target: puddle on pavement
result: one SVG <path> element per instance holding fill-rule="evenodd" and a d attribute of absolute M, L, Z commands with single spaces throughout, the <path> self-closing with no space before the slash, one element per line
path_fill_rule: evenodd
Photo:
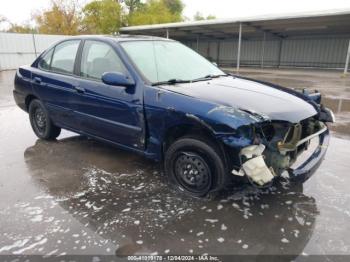
<path fill-rule="evenodd" d="M 350 90 L 350 77 L 346 77 L 339 71 L 315 71 L 305 70 L 301 73 L 299 72 L 286 70 L 266 71 L 245 71 L 243 70 L 241 74 L 248 77 L 276 84 L 290 88 L 303 89 L 318 90 L 325 96 L 343 96 L 349 98 Z"/>
<path fill-rule="evenodd" d="M 346 153 L 330 158 L 328 164 L 330 170 L 321 171 L 312 184 L 322 188 L 311 195 L 318 199 L 317 205 L 315 199 L 303 193 L 302 186 L 297 187 L 282 183 L 270 189 L 259 190 L 246 186 L 239 188 L 232 188 L 223 195 L 213 200 L 201 200 L 186 197 L 171 189 L 159 166 L 136 155 L 94 141 L 81 136 L 74 136 L 54 142 L 36 141 L 35 145 L 25 149 L 25 145 L 32 144 L 32 135 L 28 121 L 25 129 L 22 125 L 27 116 L 17 109 L 3 111 L 4 123 L 12 127 L 3 135 L 8 142 L 3 144 L 3 156 L 8 158 L 4 170 L 13 170 L 14 179 L 26 186 L 26 190 L 31 189 L 28 199 L 22 196 L 28 191 L 19 192 L 16 186 L 1 189 L 17 204 L 0 210 L 1 217 L 2 237 L 0 241 L 0 254 L 115 254 L 119 256 L 135 254 L 254 254 L 292 254 L 297 255 L 302 253 L 315 231 L 314 249 L 323 254 L 323 249 L 348 252 L 347 236 L 341 234 L 348 228 L 348 200 L 346 184 L 342 175 L 348 168 L 341 169 L 346 161 Z M 349 100 L 332 97 L 325 97 L 323 102 L 337 113 L 338 123 L 330 127 L 343 134 L 350 134 L 350 109 Z M 333 154 L 342 150 L 343 141 L 337 144 Z M 334 186 L 345 185 L 342 191 Z M 15 169 L 21 166 L 24 157 L 23 169 Z M 323 212 L 323 218 L 319 214 L 320 207 Z M 7 119 L 15 120 L 16 125 Z M 331 186 L 336 180 L 340 183 Z M 328 204 L 330 198 L 335 199 Z M 327 231 L 327 225 L 331 225 Z"/>
<path fill-rule="evenodd" d="M 340 114 L 346 112 L 350 112 L 350 99 L 333 97 L 323 97 L 322 100 L 323 103 L 328 107 L 336 114 Z"/>
<path fill-rule="evenodd" d="M 330 129 L 333 131 L 337 131 L 335 132 L 339 135 L 344 135 L 349 136 L 350 134 L 350 99 L 345 98 L 331 97 L 322 97 L 322 102 L 325 106 L 330 108 L 334 113 L 336 117 L 336 123 L 330 124 Z"/>
<path fill-rule="evenodd" d="M 62 234 L 57 252 L 64 242 L 73 239 L 73 249 L 87 249 L 93 244 L 85 233 L 69 235 L 69 227 L 64 230 L 59 227 L 61 221 L 47 212 L 40 212 L 43 201 L 49 201 L 50 205 L 58 205 L 76 220 L 114 246 L 107 248 L 108 252 L 112 252 L 119 256 L 135 254 L 255 254 L 298 254 L 302 252 L 312 235 L 318 210 L 314 199 L 303 194 L 302 186 L 292 186 L 283 183 L 269 189 L 258 190 L 247 185 L 239 188 L 234 188 L 213 200 L 194 199 L 185 196 L 171 189 L 159 166 L 136 155 L 121 151 L 80 136 L 76 136 L 55 142 L 37 141 L 35 145 L 27 149 L 24 154 L 26 165 L 32 179 L 46 194 L 40 195 L 25 203 L 18 203 L 15 207 L 21 215 L 35 223 L 49 222 L 59 228 L 51 232 L 57 238 L 62 229 Z M 34 246 L 30 252 L 38 252 Z"/>
<path fill-rule="evenodd" d="M 295 79 L 283 78 L 274 78 L 269 76 L 263 77 L 258 77 L 263 81 L 264 81 L 272 83 L 283 86 L 289 88 L 309 88 L 314 86 L 313 82 L 311 81 Z"/>

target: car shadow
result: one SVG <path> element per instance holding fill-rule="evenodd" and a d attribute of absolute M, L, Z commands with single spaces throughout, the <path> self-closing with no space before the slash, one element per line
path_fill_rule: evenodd
<path fill-rule="evenodd" d="M 231 189 L 215 200 L 195 199 L 183 195 L 170 188 L 158 164 L 147 160 L 142 157 L 95 141 L 81 136 L 76 136 L 52 142 L 38 140 L 34 146 L 27 148 L 24 153 L 25 161 L 32 179 L 38 185 L 78 221 L 103 238 L 115 243 L 115 254 L 119 256 L 137 254 L 148 254 L 156 252 L 161 254 L 262 255 L 289 255 L 295 257 L 302 253 L 313 233 L 318 210 L 314 198 L 305 195 L 301 186 L 292 186 L 286 183 L 267 189 L 259 190 L 248 185 L 244 185 Z"/>

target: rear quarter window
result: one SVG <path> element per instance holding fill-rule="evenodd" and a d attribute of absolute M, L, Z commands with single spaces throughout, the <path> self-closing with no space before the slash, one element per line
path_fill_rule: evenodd
<path fill-rule="evenodd" d="M 51 63 L 53 51 L 54 50 L 53 48 L 47 52 L 41 59 L 42 60 L 40 60 L 38 65 L 40 69 L 46 70 L 50 70 Z"/>
<path fill-rule="evenodd" d="M 59 44 L 55 47 L 51 63 L 51 70 L 55 72 L 67 74 L 73 74 L 75 61 L 80 42 L 80 40 L 69 40 L 71 41 L 66 41 L 60 44 Z"/>

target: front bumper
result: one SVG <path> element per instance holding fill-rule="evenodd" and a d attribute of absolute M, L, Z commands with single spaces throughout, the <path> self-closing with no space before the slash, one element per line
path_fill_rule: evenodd
<path fill-rule="evenodd" d="M 330 137 L 329 131 L 327 127 L 327 130 L 321 134 L 319 136 L 319 144 L 318 146 L 311 156 L 303 163 L 298 167 L 294 169 L 290 168 L 287 170 L 291 181 L 299 182 L 303 182 L 310 178 L 321 164 L 324 157 L 328 148 Z"/>

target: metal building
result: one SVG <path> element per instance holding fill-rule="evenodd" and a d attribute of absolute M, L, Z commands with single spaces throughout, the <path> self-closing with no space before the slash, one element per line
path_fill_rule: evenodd
<path fill-rule="evenodd" d="M 349 62 L 350 46 L 350 10 L 344 11 L 330 11 L 326 13 L 308 13 L 296 15 L 267 16 L 242 19 L 221 19 L 191 22 L 186 22 L 127 27 L 121 28 L 121 33 L 152 35 L 172 38 L 180 41 L 189 46 L 211 60 L 223 66 L 236 66 L 238 71 L 240 66 L 277 67 L 330 68 L 347 70 L 346 66 Z"/>

